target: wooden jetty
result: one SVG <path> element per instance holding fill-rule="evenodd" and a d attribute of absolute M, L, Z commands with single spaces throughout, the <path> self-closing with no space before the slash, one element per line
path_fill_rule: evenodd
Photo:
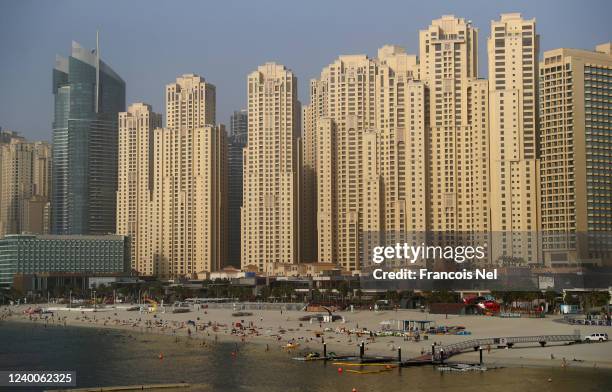
<path fill-rule="evenodd" d="M 431 365 L 443 365 L 445 360 L 453 356 L 472 351 L 480 351 L 480 366 L 483 362 L 483 351 L 485 347 L 500 348 L 512 348 L 515 344 L 538 343 L 543 347 L 548 343 L 553 342 L 558 342 L 573 343 L 581 341 L 581 336 L 578 330 L 574 334 L 564 335 L 548 335 L 505 337 L 477 339 L 473 339 L 462 342 L 446 345 L 432 345 L 431 352 L 402 361 L 401 348 L 398 348 L 398 353 L 397 357 L 382 356 L 365 356 L 365 343 L 360 343 L 360 356 L 328 356 L 325 342 L 323 356 L 310 358 L 306 357 L 299 357 L 293 359 L 304 361 L 318 361 L 322 360 L 327 361 L 332 360 L 337 362 L 341 362 L 353 364 L 395 364 L 400 367 L 411 367 Z"/>
<path fill-rule="evenodd" d="M 534 343 L 539 343 L 543 348 L 547 343 L 558 342 L 572 343 L 581 342 L 581 336 L 578 330 L 575 333 L 566 335 L 546 335 L 528 336 L 506 337 L 492 338 L 474 339 L 452 344 L 438 346 L 432 345 L 432 353 L 434 357 L 433 362 L 442 361 L 452 356 L 471 351 L 478 351 L 485 347 L 500 348 L 512 348 L 515 344 Z"/>

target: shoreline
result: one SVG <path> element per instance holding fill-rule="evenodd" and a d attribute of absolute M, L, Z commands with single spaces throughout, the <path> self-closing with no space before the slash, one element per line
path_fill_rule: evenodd
<path fill-rule="evenodd" d="M 229 309 L 204 309 L 187 313 L 147 313 L 129 312 L 124 309 L 107 309 L 95 312 L 69 311 L 54 311 L 54 318 L 48 314 L 32 315 L 32 321 L 28 315 L 22 313 L 28 306 L 11 306 L 12 316 L 7 316 L 7 307 L 0 310 L 1 320 L 42 326 L 92 328 L 138 333 L 144 335 L 161 335 L 169 337 L 196 339 L 203 345 L 214 343 L 254 344 L 266 350 L 279 350 L 297 355 L 312 351 L 322 352 L 322 337 L 326 341 L 328 353 L 334 352 L 339 355 L 357 355 L 359 342 L 364 341 L 366 345 L 366 356 L 395 356 L 397 347 L 402 347 L 402 360 L 416 357 L 434 341 L 445 344 L 493 336 L 520 336 L 558 333 L 550 325 L 555 324 L 567 334 L 576 327 L 559 323 L 554 318 L 538 319 L 502 319 L 483 316 L 453 316 L 447 319 L 444 315 L 434 315 L 411 311 L 361 312 L 340 312 L 349 322 L 311 323 L 297 320 L 306 312 L 286 311 L 284 315 L 276 311 L 254 311 L 252 316 L 233 317 Z M 493 349 L 484 354 L 484 365 L 491 367 L 509 367 L 548 368 L 563 367 L 572 368 L 594 368 L 608 370 L 612 369 L 612 355 L 609 342 L 586 344 L 550 344 L 543 348 L 538 345 L 521 346 L 510 349 Z M 360 338 L 350 333 L 338 332 L 338 329 L 362 326 L 371 330 L 370 326 L 382 319 L 398 316 L 413 316 L 427 317 L 433 321 L 456 325 L 459 320 L 462 325 L 471 324 L 470 331 L 478 328 L 490 333 L 488 324 L 497 325 L 493 330 L 500 334 L 487 336 L 478 331 L 468 336 L 446 335 L 430 335 L 428 340 L 417 342 L 406 341 L 399 337 Z M 478 363 L 479 352 L 469 352 L 451 357 L 449 363 Z M 523 332 L 511 335 L 501 334 L 500 323 L 523 325 Z M 232 322 L 241 322 L 254 328 L 247 328 L 244 334 L 231 334 Z M 283 348 L 289 342 L 298 343 L 298 347 L 290 350 Z M 533 324 L 539 327 L 530 334 L 525 324 Z M 597 330 L 597 327 L 583 328 L 582 334 Z M 150 325 L 161 320 L 165 323 L 165 327 Z M 196 322 L 197 328 L 188 323 L 189 319 Z"/>

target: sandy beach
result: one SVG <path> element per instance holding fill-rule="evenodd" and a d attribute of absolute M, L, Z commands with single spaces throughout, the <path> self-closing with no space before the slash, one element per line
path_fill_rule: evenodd
<path fill-rule="evenodd" d="M 359 353 L 358 343 L 365 341 L 367 355 L 397 356 L 397 348 L 401 346 L 403 359 L 413 358 L 430 349 L 432 343 L 447 344 L 481 338 L 565 334 L 573 334 L 578 327 L 582 336 L 596 332 L 610 333 L 610 327 L 569 325 L 558 321 L 562 316 L 549 316 L 543 319 L 521 318 L 503 318 L 484 316 L 436 315 L 410 310 L 338 312 L 345 320 L 331 323 L 311 323 L 298 318 L 312 313 L 292 311 L 252 310 L 252 316 L 233 317 L 231 309 L 200 309 L 185 313 L 128 311 L 124 308 L 104 308 L 95 312 L 78 309 L 54 310 L 52 314 L 40 314 L 30 315 L 22 313 L 29 305 L 0 307 L 0 317 L 6 320 L 44 324 L 49 327 L 76 326 L 119 329 L 145 333 L 173 335 L 182 340 L 186 338 L 194 339 L 194 344 L 205 344 L 216 340 L 246 344 L 251 343 L 260 344 L 263 350 L 286 350 L 287 343 L 299 343 L 298 347 L 291 350 L 297 355 L 312 351 L 322 352 L 322 338 L 327 344 L 327 351 L 342 355 L 355 355 Z M 549 343 L 543 349 L 538 343 L 517 345 L 510 349 L 492 349 L 484 352 L 484 363 L 489 366 L 542 366 L 551 367 L 570 366 L 612 368 L 612 343 L 575 344 Z M 472 335 L 429 335 L 428 340 L 410 341 L 402 337 L 391 336 L 370 338 L 367 334 L 359 336 L 352 331 L 365 329 L 375 331 L 381 330 L 380 323 L 385 320 L 432 320 L 434 326 L 464 326 Z M 471 352 L 452 357 L 452 361 L 478 362 L 478 352 Z M 233 327 L 236 322 L 242 323 L 244 329 Z M 50 304 L 49 308 L 58 308 Z"/>

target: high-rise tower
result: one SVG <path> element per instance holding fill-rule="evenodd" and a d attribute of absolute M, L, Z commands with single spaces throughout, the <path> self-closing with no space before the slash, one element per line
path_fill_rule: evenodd
<path fill-rule="evenodd" d="M 237 137 L 246 139 L 248 130 L 248 113 L 246 109 L 237 110 L 232 113 L 230 120 L 230 134 L 229 136 L 233 137 Z"/>
<path fill-rule="evenodd" d="M 243 206 L 241 211 L 242 249 L 241 266 L 254 266 L 263 273 L 272 262 L 293 263 L 298 261 L 299 246 L 298 233 L 298 178 L 299 166 L 297 146 L 299 135 L 300 105 L 297 99 L 297 79 L 293 73 L 282 65 L 274 63 L 266 63 L 248 76 L 248 143 L 244 151 L 244 183 Z"/>
<path fill-rule="evenodd" d="M 477 79 L 478 57 L 478 30 L 469 22 L 448 14 L 433 21 L 427 29 L 420 31 L 420 77 L 429 88 L 429 110 L 431 131 L 428 139 L 429 153 L 428 166 L 429 230 L 436 232 L 486 232 L 490 229 L 489 198 L 489 185 L 488 94 L 488 85 L 486 80 Z"/>
<path fill-rule="evenodd" d="M 488 40 L 488 60 L 490 115 L 490 155 L 492 256 L 493 260 L 504 258 L 523 263 L 539 263 L 541 259 L 541 248 L 539 230 L 539 169 L 537 130 L 538 124 L 538 67 L 539 37 L 536 32 L 536 24 L 534 19 L 528 20 L 523 19 L 520 14 L 502 14 L 500 20 L 491 22 L 491 34 Z"/>
<path fill-rule="evenodd" d="M 196 74 L 186 74 L 177 78 L 176 82 L 166 85 L 166 128 L 155 129 L 153 133 L 153 179 L 152 212 L 149 223 L 153 229 L 151 236 L 153 240 L 152 249 L 155 274 L 159 276 L 172 277 L 197 275 L 220 269 L 227 256 L 226 228 L 227 216 L 227 142 L 224 126 L 215 124 L 216 100 L 214 86 Z"/>
<path fill-rule="evenodd" d="M 246 147 L 248 139 L 248 115 L 245 109 L 238 111 L 234 111 L 230 119 L 231 125 L 231 133 L 228 139 L 228 148 L 227 152 L 228 168 L 228 258 L 227 263 L 236 267 L 240 267 L 241 263 L 241 220 L 240 211 L 243 199 L 243 149 Z"/>
<path fill-rule="evenodd" d="M 609 103 L 612 90 L 612 42 L 597 46 L 595 51 L 562 48 L 546 51 L 540 64 L 539 92 L 540 108 L 541 184 L 541 206 L 543 241 L 543 257 L 547 265 L 598 264 L 604 262 L 610 263 L 612 256 L 612 172 L 612 113 Z"/>
<path fill-rule="evenodd" d="M 59 234 L 106 234 L 115 232 L 116 218 L 117 163 L 118 135 L 118 113 L 125 110 L 125 83 L 117 73 L 101 60 L 99 47 L 92 51 L 86 50 L 77 43 L 73 41 L 71 57 L 65 58 L 58 57 L 53 72 L 53 93 L 55 97 L 55 111 L 53 125 L 52 220 L 52 232 Z"/>
<path fill-rule="evenodd" d="M 117 204 L 117 234 L 129 236 L 131 240 L 131 252 L 132 268 L 144 275 L 153 275 L 154 271 L 150 246 L 152 229 L 149 224 L 152 204 L 151 199 L 153 180 L 153 133 L 154 129 L 161 127 L 161 115 L 153 111 L 150 105 L 142 103 L 136 103 L 129 106 L 127 111 L 119 113 L 119 154 Z"/>
<path fill-rule="evenodd" d="M 51 166 L 51 146 L 45 142 L 30 142 L 14 132 L 0 130 L 0 237 L 9 234 L 31 233 L 36 234 L 48 234 L 49 228 L 49 210 Z"/>

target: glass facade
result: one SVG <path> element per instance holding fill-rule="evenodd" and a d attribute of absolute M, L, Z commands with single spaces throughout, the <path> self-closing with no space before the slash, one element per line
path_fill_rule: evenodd
<path fill-rule="evenodd" d="M 72 55 L 67 59 L 58 59 L 53 74 L 53 92 L 55 96 L 55 116 L 53 124 L 53 140 L 54 144 L 53 171 L 52 231 L 57 234 L 103 234 L 115 232 L 115 212 L 116 206 L 115 195 L 117 184 L 118 113 L 125 110 L 125 82 L 107 65 L 99 59 L 95 53 L 84 50 L 81 46 L 73 42 Z"/>
<path fill-rule="evenodd" d="M 243 149 L 246 147 L 248 139 L 248 112 L 244 109 L 238 111 L 234 111 L 230 119 L 231 129 L 231 133 L 228 139 L 228 248 L 228 255 L 227 264 L 237 267 L 241 266 L 241 210 L 243 199 Z"/>
<path fill-rule="evenodd" d="M 612 95 L 612 70 L 605 67 L 585 66 L 584 71 L 584 82 L 586 149 L 587 179 L 587 222 L 589 231 L 612 231 L 612 180 L 610 176 L 610 169 L 612 165 L 612 103 L 609 99 Z"/>
<path fill-rule="evenodd" d="M 0 287 L 6 287 L 11 286 L 14 274 L 58 273 L 85 274 L 102 274 L 125 273 L 130 272 L 130 245 L 128 237 L 115 235 L 95 236 L 70 235 L 66 236 L 56 235 L 9 235 L 0 240 Z"/>
<path fill-rule="evenodd" d="M 230 137 L 228 145 L 228 244 L 228 264 L 238 268 L 241 264 L 241 209 L 243 201 L 243 150 L 247 144 L 247 138 L 246 134 L 236 134 Z"/>

